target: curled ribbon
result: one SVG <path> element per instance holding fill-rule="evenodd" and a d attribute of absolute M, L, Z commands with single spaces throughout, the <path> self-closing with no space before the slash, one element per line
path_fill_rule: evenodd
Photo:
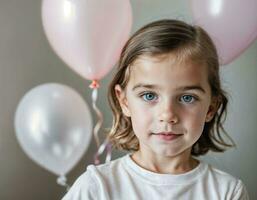
<path fill-rule="evenodd" d="M 98 96 L 98 92 L 99 84 L 97 80 L 93 80 L 90 86 L 91 89 L 93 89 L 92 94 L 92 106 L 97 116 L 97 122 L 93 130 L 93 133 L 94 137 L 97 147 L 98 149 L 100 145 L 100 143 L 98 133 L 103 123 L 103 115 L 99 109 L 96 105 L 97 98 Z"/>
<path fill-rule="evenodd" d="M 111 155 L 112 147 L 108 140 L 109 139 L 105 139 L 105 140 L 98 149 L 99 150 L 95 153 L 94 158 L 94 164 L 96 165 L 100 164 L 100 161 L 99 156 L 104 153 L 105 149 L 106 151 L 106 157 L 105 161 L 106 163 L 111 161 Z"/>
<path fill-rule="evenodd" d="M 106 140 L 100 145 L 99 135 L 99 131 L 103 123 L 103 115 L 99 109 L 96 105 L 96 103 L 98 95 L 98 89 L 100 86 L 99 82 L 97 80 L 93 80 L 90 86 L 91 89 L 93 89 L 92 94 L 92 105 L 95 112 L 97 116 L 97 122 L 93 130 L 93 133 L 96 144 L 98 149 L 94 156 L 94 164 L 100 164 L 100 158 L 99 160 L 100 155 L 104 153 L 105 149 L 106 151 L 106 157 L 105 162 L 109 162 L 111 159 L 111 152 L 112 148 L 110 142 L 109 144 L 108 139 L 104 139 Z"/>

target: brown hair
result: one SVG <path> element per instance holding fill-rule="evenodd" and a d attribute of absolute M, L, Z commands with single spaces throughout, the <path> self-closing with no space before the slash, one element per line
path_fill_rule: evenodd
<path fill-rule="evenodd" d="M 132 129 L 131 119 L 123 114 L 118 100 L 115 93 L 115 85 L 119 84 L 123 90 L 125 89 L 129 79 L 130 73 L 130 67 L 139 56 L 146 55 L 155 56 L 173 53 L 181 60 L 188 60 L 204 64 L 208 67 L 208 78 L 212 93 L 212 96 L 216 96 L 219 101 L 219 108 L 210 122 L 206 122 L 204 128 L 203 132 L 197 142 L 193 145 L 191 154 L 195 156 L 204 155 L 210 150 L 217 152 L 222 152 L 226 150 L 226 147 L 230 147 L 235 146 L 234 142 L 226 133 L 222 125 L 226 117 L 226 111 L 228 100 L 225 93 L 221 87 L 219 73 L 219 63 L 216 49 L 212 41 L 206 32 L 200 26 L 193 26 L 178 20 L 171 20 L 167 19 L 150 23 L 139 30 L 128 40 L 123 49 L 120 58 L 117 70 L 109 87 L 108 99 L 114 116 L 112 127 L 108 135 L 109 139 L 115 147 L 122 150 L 137 151 L 139 148 L 139 142 Z M 231 143 L 226 143 L 222 135 L 221 130 L 230 142 Z"/>

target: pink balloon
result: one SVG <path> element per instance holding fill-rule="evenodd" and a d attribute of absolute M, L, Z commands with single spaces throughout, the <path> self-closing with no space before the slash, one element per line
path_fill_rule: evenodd
<path fill-rule="evenodd" d="M 129 36 L 132 24 L 132 14 L 130 2 L 129 0 L 43 0 L 42 5 L 42 18 L 44 30 L 49 41 L 54 50 L 61 59 L 71 68 L 83 77 L 90 80 L 98 80 L 105 76 L 110 71 L 117 61 L 119 57 L 122 48 Z"/>
<path fill-rule="evenodd" d="M 202 26 L 210 35 L 214 41 L 217 47 L 220 58 L 220 62 L 225 65 L 232 61 L 240 55 L 257 37 L 257 0 L 247 0 L 243 1 L 239 0 L 191 0 L 191 6 L 193 17 L 195 24 Z"/>

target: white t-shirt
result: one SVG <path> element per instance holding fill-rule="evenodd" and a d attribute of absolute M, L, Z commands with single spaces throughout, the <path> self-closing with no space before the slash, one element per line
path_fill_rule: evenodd
<path fill-rule="evenodd" d="M 213 167 L 201 161 L 197 167 L 186 173 L 177 175 L 167 174 L 160 174 L 149 171 L 139 166 L 131 159 L 130 155 L 125 156 L 108 163 L 96 166 L 92 165 L 88 166 L 87 171 L 79 177 L 66 195 L 62 200 L 144 200 L 248 200 L 249 198 L 245 187 L 241 181 L 228 174 Z"/>

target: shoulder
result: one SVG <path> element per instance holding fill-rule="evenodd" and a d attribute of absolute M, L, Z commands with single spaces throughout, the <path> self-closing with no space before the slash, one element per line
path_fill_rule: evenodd
<path fill-rule="evenodd" d="M 69 190 L 67 194 L 61 199 L 64 200 L 73 200 L 82 199 L 80 200 L 86 199 L 90 200 L 97 199 L 96 194 L 97 188 L 97 184 L 94 178 L 94 175 L 90 172 L 92 171 L 88 170 L 81 175 L 80 175 L 72 186 Z"/>
<path fill-rule="evenodd" d="M 88 166 L 86 171 L 77 179 L 69 191 L 63 198 L 62 200 L 74 200 L 81 199 L 81 200 L 88 199 L 86 200 L 100 199 L 101 193 L 106 194 L 107 191 L 104 191 L 108 188 L 104 184 L 112 182 L 111 179 L 115 179 L 116 175 L 123 169 L 122 160 L 126 157 L 122 157 L 122 158 L 117 159 L 107 163 L 101 164 L 96 166 L 94 165 L 90 165 Z M 101 189 L 102 191 L 98 190 Z"/>
<path fill-rule="evenodd" d="M 87 171 L 85 173 L 92 179 L 94 179 L 94 182 L 99 185 L 100 184 L 110 183 L 114 179 L 122 174 L 124 175 L 125 170 L 126 171 L 125 167 L 124 162 L 127 158 L 128 155 L 127 155 L 120 158 L 110 161 L 110 162 L 98 165 L 90 165 L 87 167 Z"/>
<path fill-rule="evenodd" d="M 214 180 L 218 182 L 219 184 L 224 185 L 231 185 L 235 186 L 241 183 L 242 183 L 242 181 L 236 177 L 235 177 L 228 173 L 222 170 L 208 164 L 208 169 L 207 174 L 209 177 L 209 178 Z"/>
<path fill-rule="evenodd" d="M 209 185 L 211 185 L 216 188 L 219 189 L 220 192 L 225 194 L 231 197 L 231 199 L 243 200 L 247 200 L 249 199 L 247 191 L 245 186 L 241 180 L 235 177 L 228 173 L 221 170 L 210 165 L 208 165 L 208 169 L 206 175 L 206 181 L 208 181 Z"/>
<path fill-rule="evenodd" d="M 118 158 L 107 163 L 102 164 L 98 165 L 89 165 L 87 169 L 89 171 L 93 172 L 97 171 L 98 173 L 103 174 L 108 173 L 112 171 L 116 171 L 118 169 L 123 168 L 124 165 L 122 164 L 127 157 L 129 155 L 125 155 L 125 156 Z"/>

